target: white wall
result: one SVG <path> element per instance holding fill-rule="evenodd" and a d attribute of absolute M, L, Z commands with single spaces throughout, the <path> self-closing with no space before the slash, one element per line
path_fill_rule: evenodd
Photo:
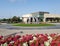
<path fill-rule="evenodd" d="M 32 17 L 32 14 L 26 14 L 21 17 Z"/>
<path fill-rule="evenodd" d="M 37 14 L 35 13 L 31 13 L 33 14 L 27 14 L 22 16 L 23 18 L 23 22 L 27 23 L 27 19 L 31 17 L 38 17 L 39 16 L 38 12 Z"/>
<path fill-rule="evenodd" d="M 60 18 L 60 14 L 44 14 L 44 19 L 43 20 L 45 23 L 46 21 L 45 22 L 46 19 L 47 18 L 56 18 L 56 17 Z"/>
<path fill-rule="evenodd" d="M 50 17 L 55 17 L 53 18 L 58 17 L 60 18 L 60 14 L 44 14 L 44 16 L 45 18 Z"/>
<path fill-rule="evenodd" d="M 32 17 L 32 14 L 26 14 L 22 16 L 23 18 L 23 22 L 26 23 L 27 23 L 27 19 L 30 17 Z"/>

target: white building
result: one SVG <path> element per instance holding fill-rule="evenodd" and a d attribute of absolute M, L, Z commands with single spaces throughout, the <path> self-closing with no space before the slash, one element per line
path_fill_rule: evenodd
<path fill-rule="evenodd" d="M 60 15 L 54 14 L 49 14 L 49 12 L 33 12 L 35 13 L 27 14 L 22 16 L 22 19 L 24 23 L 30 23 L 28 24 L 32 23 L 37 24 L 35 23 L 44 22 L 60 22 Z"/>

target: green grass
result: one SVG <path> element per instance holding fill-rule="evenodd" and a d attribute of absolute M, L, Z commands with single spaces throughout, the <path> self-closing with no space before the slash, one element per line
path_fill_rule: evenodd
<path fill-rule="evenodd" d="M 20 24 L 19 24 L 16 23 L 11 25 L 15 26 L 56 26 L 53 24 Z"/>

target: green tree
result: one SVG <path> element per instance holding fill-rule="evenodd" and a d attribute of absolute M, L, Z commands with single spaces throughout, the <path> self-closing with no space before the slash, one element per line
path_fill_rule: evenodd
<path fill-rule="evenodd" d="M 6 22 L 11 23 L 11 20 L 13 19 L 10 18 L 6 20 L 8 21 Z"/>
<path fill-rule="evenodd" d="M 12 20 L 12 23 L 17 23 L 23 21 L 19 18 L 21 17 L 13 16 L 11 20 Z"/>

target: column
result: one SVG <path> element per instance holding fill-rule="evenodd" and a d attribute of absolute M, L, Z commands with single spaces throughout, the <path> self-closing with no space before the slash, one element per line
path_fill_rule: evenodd
<path fill-rule="evenodd" d="M 33 16 L 33 24 L 35 24 L 35 20 Z"/>
<path fill-rule="evenodd" d="M 22 20 L 24 23 L 24 18 L 22 16 Z"/>
<path fill-rule="evenodd" d="M 28 24 L 30 24 L 31 18 L 29 16 L 28 20 L 29 18 Z"/>
<path fill-rule="evenodd" d="M 46 18 L 43 18 L 43 22 L 46 22 Z"/>
<path fill-rule="evenodd" d="M 38 22 L 38 18 L 36 16 L 36 24 L 40 23 Z"/>

